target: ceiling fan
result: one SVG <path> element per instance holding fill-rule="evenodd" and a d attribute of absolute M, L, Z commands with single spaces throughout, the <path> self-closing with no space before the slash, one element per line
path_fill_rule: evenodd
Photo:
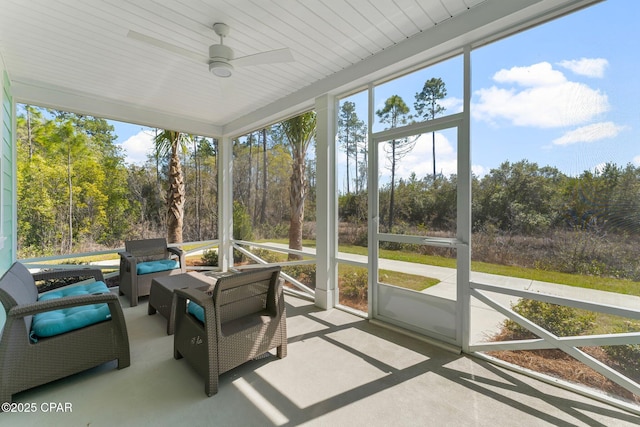
<path fill-rule="evenodd" d="M 234 54 L 233 49 L 223 44 L 224 39 L 229 33 L 229 26 L 223 23 L 216 23 L 212 26 L 214 31 L 220 38 L 220 43 L 209 46 L 209 54 L 208 58 L 201 54 L 146 35 L 132 30 L 127 33 L 127 37 L 150 44 L 157 47 L 209 65 L 209 71 L 213 74 L 219 77 L 230 77 L 235 67 L 251 66 L 277 63 L 292 62 L 294 59 L 290 49 L 286 48 L 262 52 L 250 55 L 234 58 Z"/>

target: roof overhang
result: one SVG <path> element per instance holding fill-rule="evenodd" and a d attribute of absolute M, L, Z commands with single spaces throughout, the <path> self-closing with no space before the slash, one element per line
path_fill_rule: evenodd
<path fill-rule="evenodd" d="M 276 40 L 264 49 L 287 44 L 298 59 L 294 65 L 244 70 L 229 79 L 219 79 L 201 70 L 199 65 L 129 40 L 124 35 L 127 28 L 142 28 L 153 34 L 151 23 L 168 21 L 192 27 L 162 32 L 174 43 L 202 43 L 204 22 L 181 22 L 182 16 L 149 11 L 149 16 L 141 16 L 132 2 L 114 1 L 115 7 L 102 6 L 109 22 L 122 22 L 120 30 L 114 23 L 104 36 L 98 28 L 103 21 L 94 21 L 102 8 L 84 3 L 31 2 L 20 4 L 0 0 L 4 16 L 0 21 L 0 54 L 12 84 L 15 101 L 153 127 L 180 130 L 206 136 L 237 136 L 314 107 L 314 99 L 326 93 L 337 95 L 356 91 L 461 52 L 465 46 L 477 47 L 597 2 L 593 0 L 517 0 L 417 1 L 423 11 L 437 10 L 438 4 L 447 6 L 456 13 L 430 25 L 425 24 L 411 35 L 395 42 L 392 30 L 375 30 L 386 43 L 374 53 L 362 58 L 350 51 L 332 57 L 331 48 L 326 52 L 305 52 L 296 41 L 301 23 L 308 26 L 308 32 L 316 34 L 336 33 L 325 37 L 318 35 L 318 42 L 337 46 L 366 45 L 361 39 L 374 39 L 373 35 L 354 32 L 354 28 L 339 33 L 324 19 L 315 20 L 305 14 L 321 4 L 313 0 L 280 0 L 255 6 L 263 14 L 289 4 L 299 23 L 286 26 L 274 18 L 264 17 L 265 26 L 235 28 L 238 39 L 248 38 L 247 45 L 257 44 L 256 39 Z M 232 7 L 226 2 L 212 1 L 210 14 L 234 22 L 250 22 L 252 11 Z M 61 13 L 72 13 L 76 22 L 86 22 L 74 31 L 74 39 L 70 39 L 64 22 L 55 22 L 55 16 L 47 17 L 54 9 Z M 381 26 L 394 24 L 394 17 L 378 17 L 375 11 L 362 10 L 357 13 Z M 323 14 L 337 13 L 352 2 L 345 0 L 332 3 L 334 9 Z M 174 7 L 174 2 L 159 0 L 165 8 Z M 334 61 L 330 67 L 322 62 Z M 34 24 L 24 28 L 25 21 Z M 106 53 L 92 56 L 95 51 Z M 243 40 L 229 40 L 238 44 Z M 33 64 L 41 64 L 36 71 Z"/>

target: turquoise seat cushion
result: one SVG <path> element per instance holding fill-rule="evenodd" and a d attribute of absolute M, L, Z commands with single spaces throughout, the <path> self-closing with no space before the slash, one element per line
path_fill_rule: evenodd
<path fill-rule="evenodd" d="M 190 301 L 188 305 L 188 313 L 192 314 L 195 317 L 201 322 L 204 324 L 204 308 L 198 304 L 192 301 Z"/>
<path fill-rule="evenodd" d="M 137 274 L 141 275 L 163 271 L 171 270 L 179 267 L 180 265 L 177 260 L 169 259 L 162 259 L 164 260 L 148 261 L 137 264 Z"/>
<path fill-rule="evenodd" d="M 37 342 L 38 337 L 50 337 L 77 329 L 112 318 L 108 305 L 105 303 L 97 304 L 85 305 L 39 313 L 33 316 L 31 333 L 30 331 L 30 337 L 33 342 Z M 37 300 L 43 301 L 67 297 L 69 296 L 108 293 L 109 291 L 105 283 L 101 281 L 97 281 L 89 284 L 69 286 L 42 294 Z"/>

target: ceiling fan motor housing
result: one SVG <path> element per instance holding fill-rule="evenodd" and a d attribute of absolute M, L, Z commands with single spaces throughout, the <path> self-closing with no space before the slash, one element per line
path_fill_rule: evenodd
<path fill-rule="evenodd" d="M 209 59 L 212 61 L 230 61 L 234 58 L 233 51 L 230 47 L 222 44 L 214 44 L 209 47 Z"/>
<path fill-rule="evenodd" d="M 232 74 L 233 66 L 228 62 L 233 59 L 233 52 L 231 48 L 221 44 L 210 45 L 209 52 L 209 71 L 215 75 L 221 77 L 228 77 Z"/>

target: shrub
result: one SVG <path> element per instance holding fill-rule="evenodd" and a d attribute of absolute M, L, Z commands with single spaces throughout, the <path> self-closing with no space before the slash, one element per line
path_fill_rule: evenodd
<path fill-rule="evenodd" d="M 255 255 L 268 263 L 275 263 L 283 261 L 287 258 L 280 254 L 266 249 L 255 249 L 250 251 Z"/>
<path fill-rule="evenodd" d="M 629 345 L 607 346 L 603 346 L 602 348 L 611 359 L 613 363 L 619 367 L 621 371 L 628 374 L 637 380 L 640 376 L 640 344 L 627 344 Z M 640 331 L 640 324 L 637 323 L 627 322 L 624 326 L 617 329 L 614 333 L 623 333 Z"/>
<path fill-rule="evenodd" d="M 209 266 L 218 266 L 218 254 L 217 250 L 212 249 L 210 250 L 205 250 L 202 256 L 202 259 L 205 264 Z"/>
<path fill-rule="evenodd" d="M 515 312 L 526 318 L 541 327 L 557 336 L 576 336 L 593 329 L 596 316 L 591 313 L 583 313 L 573 308 L 529 299 L 523 299 L 511 307 Z M 504 327 L 511 332 L 515 339 L 527 339 L 536 337 L 529 330 L 521 326 L 513 320 L 507 319 L 504 323 Z"/>
<path fill-rule="evenodd" d="M 308 265 L 299 265 L 289 266 L 283 267 L 282 271 L 292 277 L 296 279 L 310 288 L 315 290 L 316 282 L 316 264 L 310 264 Z"/>
<path fill-rule="evenodd" d="M 253 239 L 253 235 L 252 228 L 251 218 L 246 207 L 242 204 L 234 200 L 233 207 L 233 238 L 239 240 L 243 240 L 247 241 Z"/>
<path fill-rule="evenodd" d="M 208 250 L 203 253 L 202 260 L 206 265 L 211 266 L 219 266 L 219 259 L 217 250 Z M 233 252 L 234 263 L 240 263 L 244 261 L 245 255 L 234 249 Z"/>
<path fill-rule="evenodd" d="M 367 299 L 368 291 L 368 273 L 365 269 L 361 271 L 354 271 L 342 276 L 339 286 L 340 291 L 345 297 L 358 299 L 362 301 Z"/>
<path fill-rule="evenodd" d="M 233 235 L 234 239 L 248 241 L 253 239 L 253 234 L 252 229 L 251 218 L 246 207 L 242 204 L 234 200 L 233 207 Z M 244 261 L 244 255 L 240 252 L 234 249 L 233 252 L 234 263 L 240 263 Z"/>

